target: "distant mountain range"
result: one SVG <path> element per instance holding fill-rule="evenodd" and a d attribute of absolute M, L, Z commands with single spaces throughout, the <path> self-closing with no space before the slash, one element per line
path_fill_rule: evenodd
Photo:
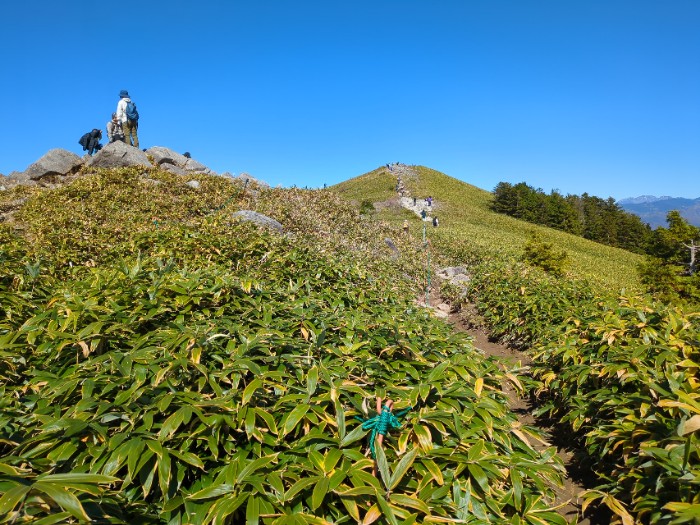
<path fill-rule="evenodd" d="M 637 197 L 619 200 L 617 203 L 622 209 L 638 216 L 653 228 L 661 226 L 667 227 L 666 216 L 669 211 L 674 210 L 679 211 L 682 217 L 695 226 L 700 227 L 700 198 L 695 199 L 679 198 L 667 196 L 658 197 L 645 195 Z"/>

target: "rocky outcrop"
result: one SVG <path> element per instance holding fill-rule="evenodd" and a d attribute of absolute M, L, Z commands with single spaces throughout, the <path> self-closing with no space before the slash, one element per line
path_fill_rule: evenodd
<path fill-rule="evenodd" d="M 193 159 L 189 158 L 183 167 L 188 173 L 196 173 L 213 174 L 212 170 L 207 167 L 201 163 Z"/>
<path fill-rule="evenodd" d="M 165 147 L 159 146 L 154 146 L 146 150 L 146 153 L 152 157 L 156 164 L 162 167 L 166 167 L 167 165 L 182 167 L 188 162 L 188 158 Z"/>
<path fill-rule="evenodd" d="M 87 166 L 102 168 L 117 168 L 133 166 L 151 167 L 151 163 L 146 154 L 139 149 L 120 141 L 116 141 L 106 145 L 97 153 L 86 162 Z"/>
<path fill-rule="evenodd" d="M 283 232 L 283 226 L 277 221 L 271 218 L 257 212 L 249 210 L 242 210 L 231 214 L 234 219 L 246 222 L 252 222 L 257 225 L 263 227 L 279 232 Z"/>
<path fill-rule="evenodd" d="M 30 179 L 31 180 L 38 180 L 48 176 L 65 176 L 76 172 L 82 164 L 82 159 L 77 155 L 64 149 L 52 149 L 34 163 L 30 165 L 24 173 L 16 176 L 17 181 Z"/>
<path fill-rule="evenodd" d="M 177 153 L 165 147 L 155 146 L 143 151 L 119 141 L 106 145 L 93 156 L 86 155 L 82 158 L 66 150 L 52 149 L 23 172 L 14 171 L 5 177 L 0 174 L 0 192 L 18 185 L 41 185 L 49 188 L 68 182 L 78 175 L 82 167 L 109 168 L 118 168 L 136 166 L 147 168 L 156 167 L 179 176 L 190 176 L 194 174 L 218 175 L 203 164 L 185 155 Z M 243 184 L 249 187 L 269 188 L 268 184 L 244 173 L 238 176 L 223 174 L 234 183 Z"/>
<path fill-rule="evenodd" d="M 155 146 L 146 150 L 146 153 L 151 156 L 156 164 L 167 171 L 180 175 L 196 173 L 213 174 L 215 173 L 203 164 L 191 158 L 173 151 L 168 148 L 160 146 Z"/>

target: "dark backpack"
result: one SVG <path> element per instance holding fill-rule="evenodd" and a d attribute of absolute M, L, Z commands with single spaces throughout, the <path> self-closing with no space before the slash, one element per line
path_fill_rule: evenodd
<path fill-rule="evenodd" d="M 128 121 L 137 122 L 139 118 L 139 114 L 135 104 L 131 101 L 129 101 L 126 106 L 125 113 Z"/>
<path fill-rule="evenodd" d="M 90 139 L 91 132 L 88 132 L 81 136 L 81 137 L 78 142 L 83 148 L 83 150 L 87 150 Z"/>

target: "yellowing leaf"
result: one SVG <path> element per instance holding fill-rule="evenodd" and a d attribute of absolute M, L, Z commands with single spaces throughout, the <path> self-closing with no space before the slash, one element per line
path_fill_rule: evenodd
<path fill-rule="evenodd" d="M 700 415 L 695 415 L 683 423 L 679 427 L 679 435 L 684 436 L 692 433 L 700 429 Z"/>
<path fill-rule="evenodd" d="M 699 408 L 683 402 L 670 400 L 661 400 L 657 403 L 659 407 L 668 408 L 681 408 L 693 412 L 700 414 L 700 410 Z"/>
<path fill-rule="evenodd" d="M 484 378 L 480 377 L 476 379 L 474 389 L 475 393 L 477 397 L 480 397 L 482 392 L 484 383 Z"/>
<path fill-rule="evenodd" d="M 376 503 L 369 509 L 360 525 L 369 525 L 373 523 L 378 520 L 381 516 L 381 511 Z"/>

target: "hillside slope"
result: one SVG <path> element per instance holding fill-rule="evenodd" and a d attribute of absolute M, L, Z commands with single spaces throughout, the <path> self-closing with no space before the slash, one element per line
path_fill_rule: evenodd
<path fill-rule="evenodd" d="M 503 387 L 523 383 L 474 348 L 472 341 L 414 304 L 415 278 L 420 268 L 411 243 L 391 224 L 360 216 L 357 208 L 328 191 L 265 189 L 210 175 L 179 177 L 158 169 L 85 170 L 71 183 L 55 189 L 21 186 L 0 195 L 0 325 L 0 519 L 15 523 L 70 523 L 219 524 L 437 523 L 478 518 L 478 522 L 565 523 L 552 506 L 563 468 L 550 447 L 532 447 L 544 438 L 537 429 L 521 425 L 509 410 Z M 282 230 L 262 228 L 236 217 L 242 211 L 262 213 L 280 223 Z M 384 440 L 374 440 L 380 419 L 386 426 Z"/>
<path fill-rule="evenodd" d="M 407 193 L 420 199 L 430 196 L 434 199 L 433 214 L 439 216 L 440 228 L 428 228 L 428 235 L 434 245 L 444 254 L 452 254 L 455 262 L 468 262 L 489 258 L 519 258 L 532 231 L 537 232 L 544 240 L 567 252 L 570 264 L 567 275 L 570 279 L 585 279 L 605 290 L 639 290 L 639 283 L 634 266 L 642 259 L 637 255 L 555 230 L 535 225 L 490 211 L 491 193 L 434 170 L 420 166 L 393 166 L 380 168 L 329 188 L 346 198 L 359 202 L 367 200 L 377 203 L 381 218 L 398 226 L 406 217 L 412 220 L 411 232 L 414 238 L 421 238 L 422 225 L 419 218 L 398 206 L 396 187 L 397 175 L 401 176 Z"/>

